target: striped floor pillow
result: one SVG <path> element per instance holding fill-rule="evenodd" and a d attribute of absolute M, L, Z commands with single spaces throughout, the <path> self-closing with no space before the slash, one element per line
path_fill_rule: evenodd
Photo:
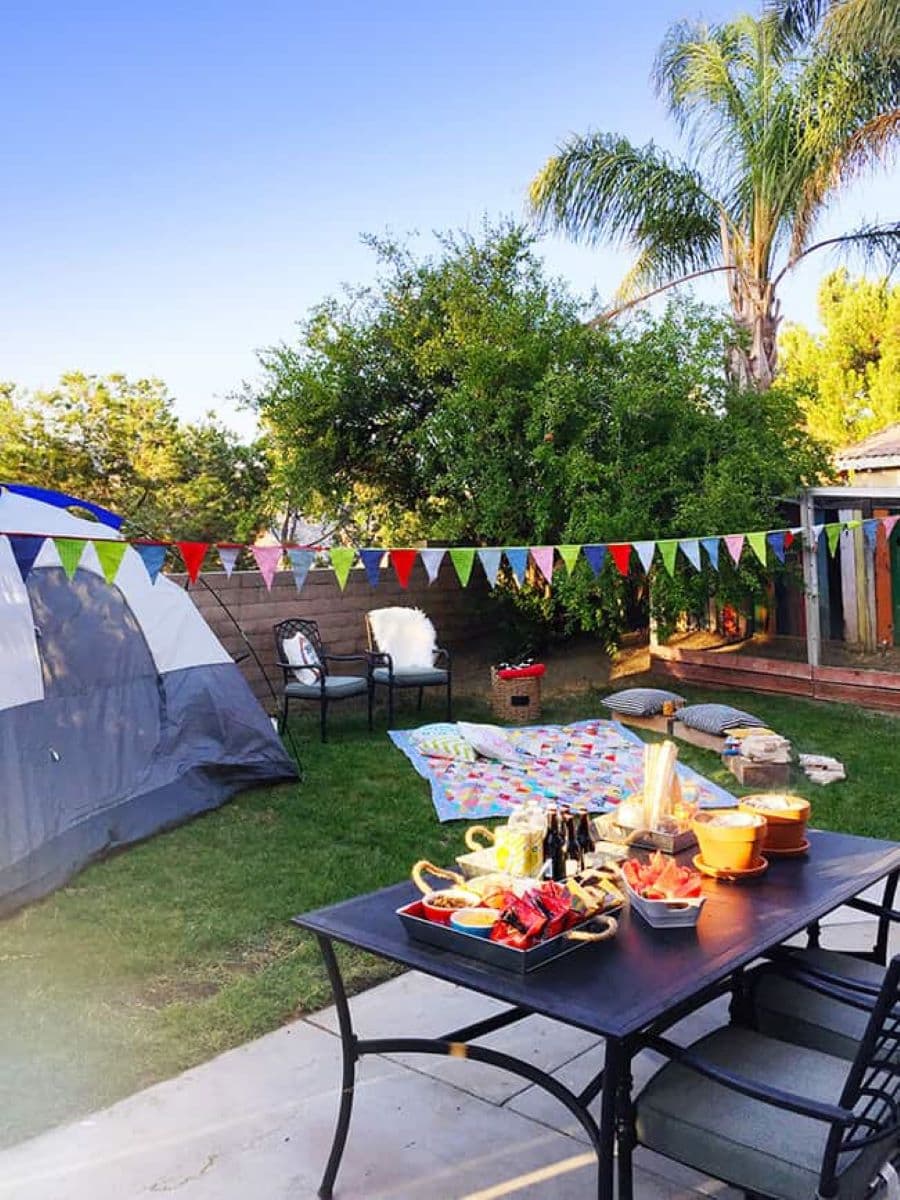
<path fill-rule="evenodd" d="M 684 698 L 667 690 L 651 688 L 632 688 L 613 693 L 605 698 L 602 703 L 612 711 L 625 715 L 645 717 L 656 715 L 662 712 L 664 703 L 671 702 L 677 708 L 685 704 Z"/>

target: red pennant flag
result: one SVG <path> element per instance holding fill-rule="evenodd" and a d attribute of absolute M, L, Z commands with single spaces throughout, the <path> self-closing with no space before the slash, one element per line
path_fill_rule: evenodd
<path fill-rule="evenodd" d="M 627 577 L 629 570 L 630 559 L 632 547 L 631 543 L 625 543 L 621 544 L 613 544 L 609 545 L 609 552 L 613 559 L 618 570 L 623 577 Z"/>
<path fill-rule="evenodd" d="M 785 550 L 789 549 L 792 545 L 794 541 L 794 534 L 790 529 L 785 532 L 784 542 L 784 546 Z"/>
<path fill-rule="evenodd" d="M 190 582 L 196 582 L 202 563 L 210 544 L 199 542 L 177 542 L 176 544 L 182 556 Z"/>
<path fill-rule="evenodd" d="M 389 557 L 401 587 L 407 588 L 412 568 L 418 553 L 416 549 L 397 549 L 389 551 Z"/>

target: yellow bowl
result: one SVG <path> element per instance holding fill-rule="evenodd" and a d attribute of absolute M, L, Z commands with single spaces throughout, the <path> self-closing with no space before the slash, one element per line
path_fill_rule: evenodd
<path fill-rule="evenodd" d="M 762 848 L 780 851 L 797 849 L 804 843 L 806 827 L 810 814 L 810 803 L 802 797 L 782 794 L 767 794 L 761 793 L 740 798 L 739 811 L 761 815 L 766 818 L 767 828 Z"/>
<path fill-rule="evenodd" d="M 449 922 L 452 928 L 471 935 L 483 938 L 489 937 L 493 927 L 500 916 L 500 912 L 496 909 L 482 908 L 469 908 L 455 911 L 451 913 Z"/>
<path fill-rule="evenodd" d="M 706 812 L 697 815 L 691 824 L 698 840 L 701 860 L 708 866 L 726 870 L 746 870 L 758 863 L 767 826 L 765 817 L 758 813 L 730 810 L 726 812 Z"/>

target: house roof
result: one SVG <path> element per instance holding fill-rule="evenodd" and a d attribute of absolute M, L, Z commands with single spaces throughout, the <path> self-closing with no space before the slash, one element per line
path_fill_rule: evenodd
<path fill-rule="evenodd" d="M 863 467 L 886 467 L 900 464 L 900 422 L 897 422 L 848 447 L 838 450 L 835 457 L 838 467 L 845 469 L 851 469 Z"/>

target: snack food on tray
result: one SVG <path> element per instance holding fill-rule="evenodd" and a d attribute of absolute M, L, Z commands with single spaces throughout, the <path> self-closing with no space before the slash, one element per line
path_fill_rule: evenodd
<path fill-rule="evenodd" d="M 507 892 L 500 916 L 492 928 L 490 939 L 516 949 L 527 949 L 539 942 L 555 937 L 573 925 L 622 903 L 625 898 L 610 877 L 601 872 L 588 872 L 580 879 L 573 878 L 563 884 L 549 880 L 518 895 L 511 891 Z"/>
<path fill-rule="evenodd" d="M 701 875 L 691 868 L 678 865 L 675 859 L 655 850 L 646 863 L 633 859 L 626 860 L 622 865 L 622 871 L 630 887 L 641 897 L 652 900 L 674 900 L 698 897 L 701 893 Z"/>

